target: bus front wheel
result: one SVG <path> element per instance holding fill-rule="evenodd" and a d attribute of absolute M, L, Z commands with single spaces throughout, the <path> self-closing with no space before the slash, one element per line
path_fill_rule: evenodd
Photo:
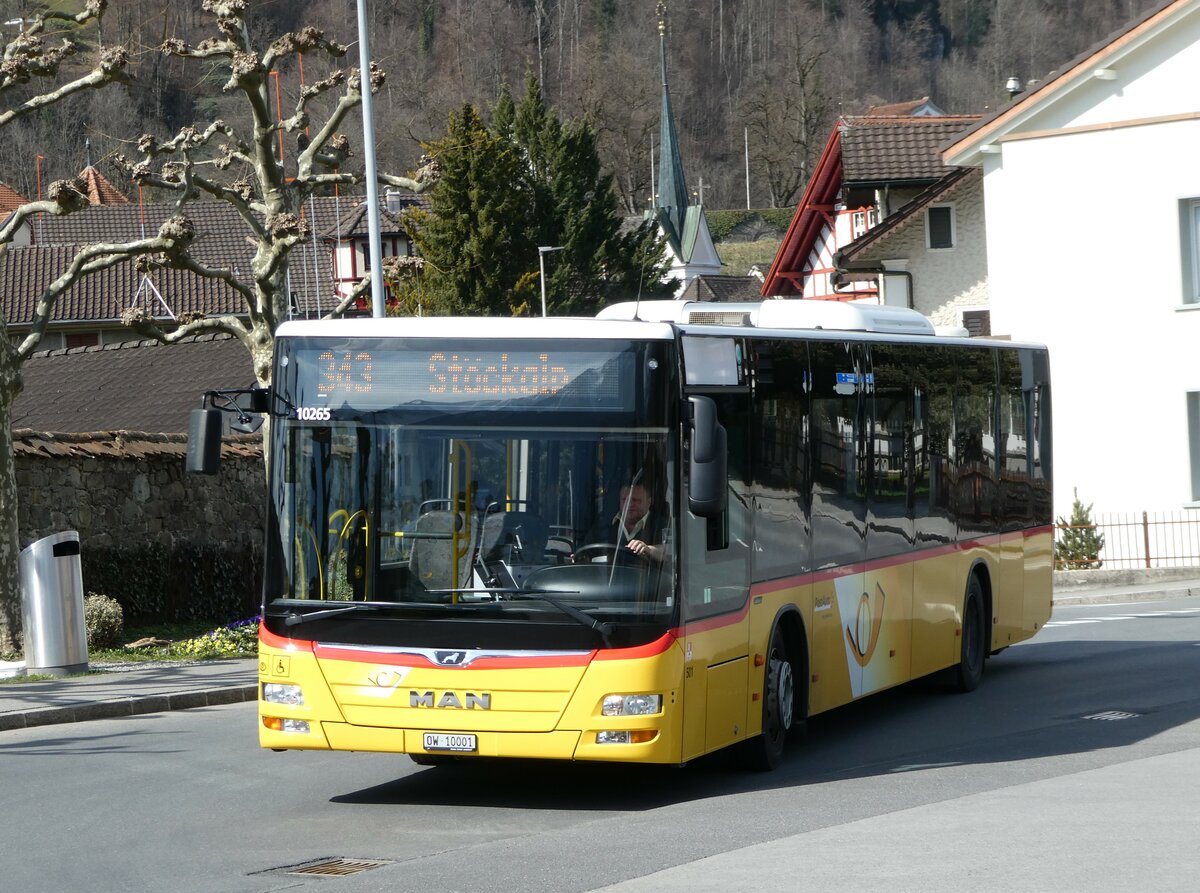
<path fill-rule="evenodd" d="M 762 734 L 745 742 L 746 762 L 749 767 L 761 771 L 768 771 L 777 767 L 782 760 L 787 737 L 795 718 L 795 677 L 783 630 L 777 625 L 771 638 L 764 669 Z"/>

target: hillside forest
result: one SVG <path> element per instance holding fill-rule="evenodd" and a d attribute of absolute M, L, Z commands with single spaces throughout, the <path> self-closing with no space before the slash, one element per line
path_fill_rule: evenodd
<path fill-rule="evenodd" d="M 876 105 L 928 96 L 948 113 L 986 113 L 1007 101 L 1006 79 L 1038 80 L 1156 4 L 1155 0 L 671 0 L 666 4 L 669 77 L 688 184 L 708 208 L 783 207 L 795 203 L 835 119 Z M 657 147 L 660 99 L 658 15 L 653 0 L 367 0 L 371 53 L 388 75 L 374 103 L 380 168 L 399 172 L 412 169 L 424 145 L 446 137 L 448 116 L 470 102 L 487 114 L 504 83 L 519 91 L 530 72 L 540 80 L 546 101 L 563 115 L 590 119 L 598 135 L 600 156 L 627 214 L 648 206 Z M 101 25 L 76 36 L 95 49 L 120 42 L 132 50 L 134 84 L 83 94 L 5 127 L 0 180 L 32 198 L 41 183 L 76 174 L 89 161 L 121 185 L 104 159 L 129 149 L 141 133 L 170 136 L 184 125 L 222 118 L 239 121 L 239 99 L 222 93 L 223 78 L 214 66 L 211 77 L 158 51 L 169 38 L 195 43 L 215 33 L 209 0 L 112 0 Z M 310 24 L 351 48 L 343 64 L 357 65 L 355 0 L 246 0 L 251 27 L 260 43 Z M 304 72 L 294 64 L 279 73 L 276 101 L 287 115 L 304 83 L 325 76 L 326 70 Z M 29 0 L 0 0 L 0 26 L 10 31 L 37 6 Z M 356 121 L 346 134 L 360 147 L 362 126 Z"/>

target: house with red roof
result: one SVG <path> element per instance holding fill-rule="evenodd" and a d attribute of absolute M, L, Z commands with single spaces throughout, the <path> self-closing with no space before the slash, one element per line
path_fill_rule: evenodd
<path fill-rule="evenodd" d="M 763 296 L 837 300 L 873 299 L 890 304 L 915 307 L 912 275 L 905 258 L 869 258 L 873 266 L 840 271 L 838 253 L 896 214 L 952 173 L 942 160 L 938 147 L 977 122 L 978 116 L 944 115 L 926 98 L 913 103 L 879 107 L 865 115 L 841 117 L 830 134 L 762 287 Z M 922 215 L 921 225 L 931 233 L 930 251 L 955 249 L 958 229 L 954 203 L 944 203 Z"/>
<path fill-rule="evenodd" d="M 125 342 L 132 333 L 120 320 L 125 309 L 140 306 L 168 330 L 183 314 L 246 315 L 244 300 L 223 281 L 202 278 L 186 271 L 163 269 L 148 273 L 139 272 L 133 262 L 120 263 L 82 280 L 58 300 L 40 347 L 49 350 Z M 97 173 L 87 178 L 90 206 L 67 216 L 41 215 L 25 226 L 30 238 L 24 248 L 14 245 L 0 260 L 0 309 L 11 335 L 18 338 L 29 331 L 37 302 L 46 287 L 66 269 L 78 248 L 91 242 L 129 242 L 157 232 L 161 224 L 179 211 L 174 202 L 134 203 L 114 198 L 111 185 Z M 366 273 L 368 235 L 362 196 L 322 196 L 310 198 L 303 211 L 313 237 L 293 249 L 289 261 L 289 290 L 294 315 L 317 318 L 329 313 Z M 186 213 L 195 222 L 198 235 L 190 250 L 197 260 L 211 267 L 229 269 L 238 277 L 248 281 L 255 248 L 248 240 L 245 225 L 232 205 L 217 201 L 198 201 L 187 204 Z M 423 198 L 407 193 L 388 194 L 381 214 L 384 255 L 413 253 L 399 216 L 405 207 L 425 203 Z"/>

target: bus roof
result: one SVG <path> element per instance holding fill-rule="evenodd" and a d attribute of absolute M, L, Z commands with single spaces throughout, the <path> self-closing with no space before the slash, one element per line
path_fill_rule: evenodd
<path fill-rule="evenodd" d="M 363 318 L 324 320 L 295 320 L 283 323 L 276 332 L 279 337 L 427 338 L 571 339 L 652 340 L 674 340 L 675 328 L 666 322 L 610 319 L 556 317 L 540 318 L 472 317 L 392 317 L 383 319 Z"/>
<path fill-rule="evenodd" d="M 845 302 L 790 299 L 778 299 L 759 302 L 735 303 L 664 301 L 624 302 L 603 309 L 597 316 L 602 319 L 633 319 L 777 329 L 821 329 L 889 334 L 934 335 L 935 330 L 931 322 L 915 310 L 866 302 Z"/>

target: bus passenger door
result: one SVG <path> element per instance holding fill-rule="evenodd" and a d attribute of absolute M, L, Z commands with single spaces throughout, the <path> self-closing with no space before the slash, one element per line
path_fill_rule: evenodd
<path fill-rule="evenodd" d="M 748 666 L 745 612 L 749 589 L 749 562 L 752 539 L 748 488 L 745 473 L 748 402 L 745 392 L 725 395 L 709 394 L 717 406 L 717 416 L 726 433 L 728 449 L 728 485 L 724 512 L 713 518 L 696 517 L 688 509 L 688 486 L 681 490 L 681 582 L 685 659 L 683 760 L 689 759 L 744 738 L 748 706 Z"/>

